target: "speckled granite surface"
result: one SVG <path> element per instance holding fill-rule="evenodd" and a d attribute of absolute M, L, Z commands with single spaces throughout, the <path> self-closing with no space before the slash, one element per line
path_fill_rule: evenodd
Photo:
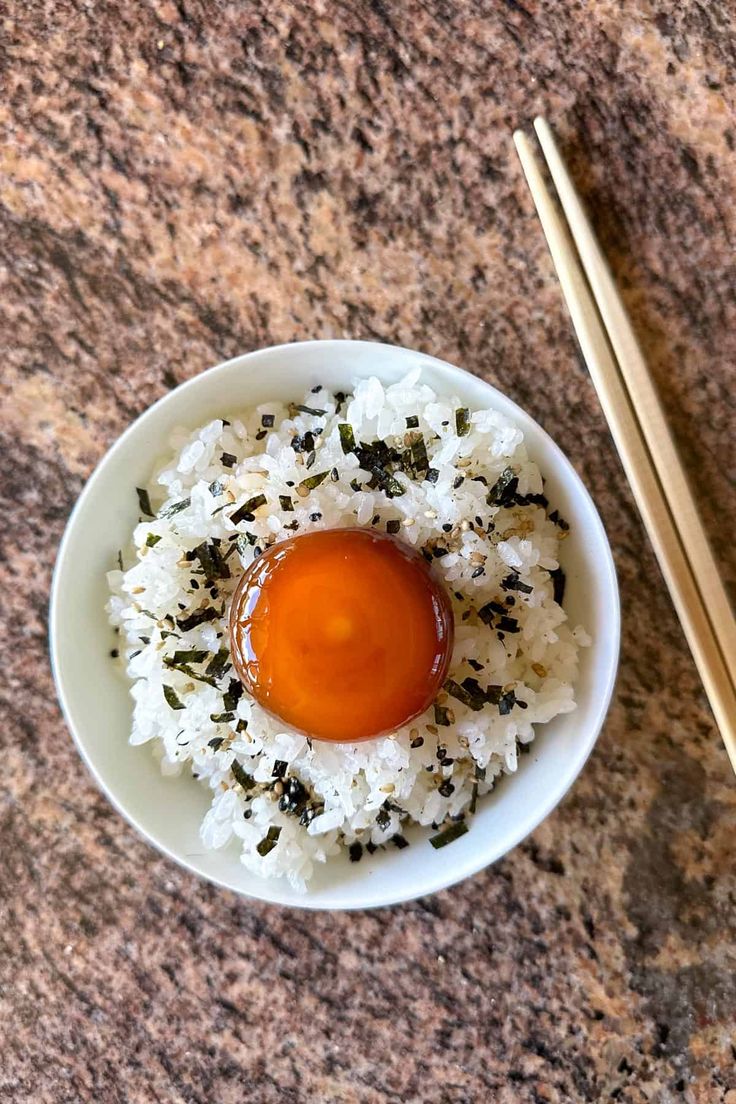
<path fill-rule="evenodd" d="M 407 1102 L 529 1104 L 593 1101 L 728 1104 L 736 1102 L 735 830 L 736 787 L 577 350 L 508 136 L 541 109 L 555 122 L 622 285 L 692 474 L 725 576 L 734 584 L 734 386 L 736 342 L 733 253 L 735 9 L 727 0 L 451 3 L 440 0 L 244 4 L 211 0 L 15 1 L 1 11 L 0 181 L 4 536 L 0 561 L 3 628 L 0 829 L 0 1098 L 15 1102 Z M 625 607 L 623 660 L 617 697 L 598 748 L 571 795 L 530 840 L 490 871 L 431 899 L 374 915 L 305 915 L 259 906 L 200 884 L 148 849 L 97 793 L 75 752 L 57 710 L 46 654 L 46 606 L 52 563 L 66 517 L 92 466 L 129 421 L 169 387 L 228 356 L 277 341 L 338 335 L 382 339 L 428 350 L 486 376 L 531 410 L 565 448 L 596 497 L 614 545 Z"/>

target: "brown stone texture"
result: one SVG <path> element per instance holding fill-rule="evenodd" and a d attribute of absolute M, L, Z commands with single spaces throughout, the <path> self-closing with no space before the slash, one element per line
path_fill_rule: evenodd
<path fill-rule="evenodd" d="M 734 254 L 736 7 L 728 0 L 294 0 L 11 0 L 0 8 L 0 242 L 4 533 L 0 553 L 2 772 L 0 791 L 0 1099 L 27 1104 L 76 1102 L 546 1104 L 591 1101 L 730 1104 L 736 1099 L 736 789 L 727 759 L 580 356 L 509 136 L 542 111 L 555 126 L 623 290 L 689 471 L 725 578 L 733 587 L 736 337 Z M 598 747 L 569 797 L 530 839 L 482 875 L 435 897 L 374 914 L 310 914 L 262 906 L 204 885 L 153 852 L 110 807 L 86 774 L 59 715 L 47 659 L 46 611 L 52 565 L 67 516 L 89 472 L 125 426 L 169 387 L 232 355 L 277 342 L 335 336 L 375 339 L 424 349 L 486 377 L 531 411 L 564 447 L 598 502 L 614 548 L 622 592 L 624 635 L 619 689 Z"/>

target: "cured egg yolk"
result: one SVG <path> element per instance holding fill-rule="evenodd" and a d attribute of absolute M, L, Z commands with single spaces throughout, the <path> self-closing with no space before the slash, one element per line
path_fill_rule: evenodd
<path fill-rule="evenodd" d="M 318 739 L 346 742 L 363 740 L 395 730 L 425 711 L 435 698 L 446 676 L 452 649 L 454 622 L 449 596 L 420 553 L 392 537 L 361 529 L 315 531 L 274 545 L 255 560 L 237 585 L 229 617 L 233 666 L 249 693 L 267 710 L 295 728 Z"/>

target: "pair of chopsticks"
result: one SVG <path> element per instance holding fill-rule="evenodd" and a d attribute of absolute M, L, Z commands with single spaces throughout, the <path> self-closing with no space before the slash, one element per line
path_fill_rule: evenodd
<path fill-rule="evenodd" d="M 736 623 L 648 369 L 612 276 L 547 121 L 537 117 L 534 127 L 563 212 L 564 218 L 545 181 L 531 143 L 522 131 L 515 132 L 514 141 L 549 247 L 576 334 L 636 502 L 651 541 L 733 767 L 736 773 Z"/>

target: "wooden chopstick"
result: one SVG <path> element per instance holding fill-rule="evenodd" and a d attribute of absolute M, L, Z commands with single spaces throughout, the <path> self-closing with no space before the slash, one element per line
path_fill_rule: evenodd
<path fill-rule="evenodd" d="M 545 119 L 536 118 L 534 126 L 586 275 L 608 336 L 641 430 L 648 447 L 671 511 L 681 536 L 686 536 L 686 552 L 732 681 L 736 684 L 736 624 L 688 483 L 645 361 L 618 290 L 556 143 L 553 133 Z"/>
<path fill-rule="evenodd" d="M 564 221 L 546 185 L 528 138 L 521 132 L 515 132 L 514 139 L 582 351 L 638 507 L 646 527 L 728 753 L 736 773 L 736 680 L 729 664 L 734 620 L 720 582 L 701 588 L 698 584 L 701 573 L 718 574 L 651 382 L 647 380 L 655 404 L 649 403 L 646 388 L 641 384 L 634 395 L 629 393 L 611 347 L 618 347 L 631 373 L 648 372 L 627 320 L 625 329 L 618 324 L 625 311 L 611 280 L 605 295 L 607 316 L 616 335 L 606 331 Z M 680 487 L 669 481 L 666 463 L 678 471 L 687 490 L 689 509 L 680 514 L 678 500 L 668 498 L 664 485 Z M 653 409 L 659 416 L 665 435 L 658 431 L 656 416 L 648 422 L 648 438 L 637 415 L 646 418 Z M 691 542 L 689 533 L 694 515 L 701 540 Z M 597 267 L 598 287 L 604 286 L 600 271 L 607 270 L 600 250 L 600 263 Z M 541 126 L 546 146 L 550 150 L 548 128 Z M 561 182 L 559 153 L 554 168 Z M 672 451 L 658 448 L 664 438 Z M 565 190 L 569 205 L 572 182 Z M 720 606 L 716 612 L 710 606 L 714 600 Z M 723 637 L 723 646 L 716 630 L 716 622 Z M 630 351 L 635 345 L 639 362 Z M 579 214 L 587 221 L 578 200 Z M 703 543 L 708 555 L 702 557 Z M 581 220 L 574 218 L 577 230 Z M 594 232 L 587 226 L 590 239 Z"/>

